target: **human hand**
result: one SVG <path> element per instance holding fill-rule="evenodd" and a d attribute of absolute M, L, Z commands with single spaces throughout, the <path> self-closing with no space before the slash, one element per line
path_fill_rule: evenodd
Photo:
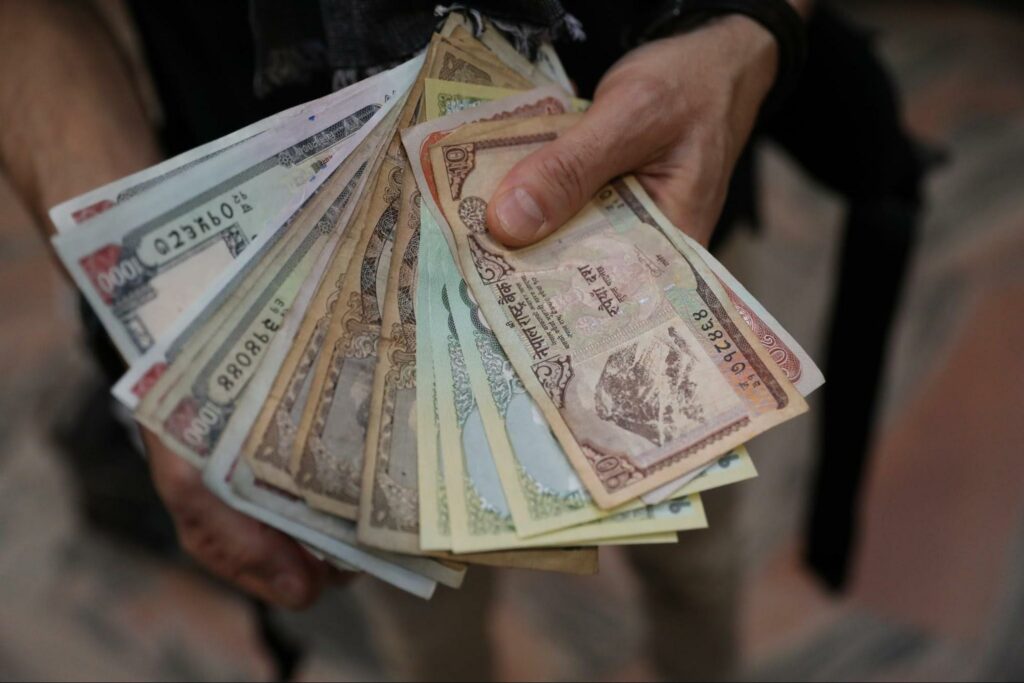
<path fill-rule="evenodd" d="M 778 65 L 777 47 L 774 37 L 754 20 L 732 14 L 687 33 L 651 42 L 627 54 L 605 74 L 595 93 L 594 102 L 578 124 L 513 167 L 501 183 L 488 207 L 488 226 L 495 239 L 511 247 L 527 246 L 552 233 L 579 211 L 604 184 L 622 174 L 633 173 L 672 222 L 706 246 L 722 210 L 731 174 L 756 120 L 759 109 L 773 83 Z"/>
<path fill-rule="evenodd" d="M 291 609 L 301 609 L 313 603 L 330 579 L 340 576 L 324 563 L 314 558 L 289 537 L 229 507 L 205 488 L 198 470 L 165 447 L 152 432 L 143 430 L 155 487 L 173 518 L 181 547 L 207 570 L 268 603 Z"/>

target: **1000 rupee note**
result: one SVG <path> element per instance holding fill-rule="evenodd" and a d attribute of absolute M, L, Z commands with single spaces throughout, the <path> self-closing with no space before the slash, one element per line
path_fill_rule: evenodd
<path fill-rule="evenodd" d="M 169 327 L 163 338 L 132 362 L 128 370 L 114 386 L 113 393 L 125 406 L 134 412 L 156 382 L 162 379 L 168 368 L 184 354 L 198 352 L 200 340 L 207 340 L 214 331 L 224 324 L 226 312 L 241 311 L 240 303 L 267 272 L 268 265 L 286 258 L 306 236 L 298 226 L 323 208 L 330 192 L 325 186 L 333 187 L 347 178 L 354 186 L 361 182 L 365 167 L 373 157 L 379 140 L 374 131 L 327 177 L 335 182 L 321 184 L 285 225 L 262 232 L 248 249 L 214 280 L 201 297 L 196 300 Z M 185 363 L 179 362 L 176 371 L 180 373 Z"/>
<path fill-rule="evenodd" d="M 339 98 L 348 97 L 375 85 L 372 78 L 358 82 L 345 89 L 287 109 L 149 167 L 73 198 L 51 208 L 49 215 L 58 232 L 66 232 L 91 221 L 101 214 L 124 202 L 133 201 L 148 191 L 179 174 L 191 170 L 208 162 L 220 154 L 265 132 L 294 125 L 291 119 L 315 119 L 322 116 Z"/>
<path fill-rule="evenodd" d="M 126 202 L 98 216 L 86 230 L 76 230 L 56 236 L 53 241 L 60 257 L 122 354 L 131 361 L 146 351 L 262 231 L 282 224 L 374 127 L 389 109 L 388 102 L 408 86 L 406 71 L 417 62 L 382 74 L 376 86 L 339 99 L 316 120 L 290 119 L 295 125 L 256 136 L 197 168 L 178 175 L 146 193 L 146 201 Z"/>
<path fill-rule="evenodd" d="M 371 161 L 381 139 L 375 130 L 360 143 L 312 194 L 284 225 L 260 234 L 249 249 L 220 274 L 200 299 L 196 300 L 171 326 L 163 338 L 132 363 L 128 370 L 115 386 L 114 393 L 127 407 L 134 410 L 172 363 L 181 359 L 182 354 L 197 351 L 201 342 L 207 340 L 213 332 L 225 323 L 225 316 L 242 311 L 239 304 L 266 275 L 270 265 L 287 259 L 301 242 L 309 237 L 309 228 L 319 220 L 332 202 L 340 200 L 347 204 L 355 188 L 361 185 L 366 167 Z M 185 363 L 177 363 L 179 373 Z"/>
<path fill-rule="evenodd" d="M 626 179 L 605 188 L 589 205 L 555 235 L 530 249 L 510 251 L 489 238 L 485 223 L 487 200 L 512 165 L 577 121 L 577 116 L 540 118 L 508 124 L 475 124 L 466 126 L 431 148 L 431 161 L 441 206 L 456 242 L 461 268 L 486 318 L 593 498 L 603 508 L 615 507 L 709 463 L 747 439 L 806 410 L 805 402 L 764 352 L 732 306 L 717 279 L 671 224 L 660 224 L 644 206 L 639 185 Z"/>
<path fill-rule="evenodd" d="M 136 418 L 155 432 L 167 446 L 193 462 L 200 463 L 213 451 L 237 404 L 260 365 L 265 352 L 284 322 L 284 318 L 317 261 L 336 247 L 346 220 L 346 212 L 362 184 L 365 168 L 365 161 L 352 176 L 343 173 L 344 165 L 328 181 L 323 194 L 291 226 L 293 235 L 274 258 L 253 274 L 256 281 L 248 288 L 240 288 L 239 297 L 228 297 L 220 314 L 212 318 L 206 332 L 186 341 L 178 355 L 149 390 L 136 410 Z"/>
<path fill-rule="evenodd" d="M 227 323 L 227 316 L 242 314 L 246 309 L 243 301 L 272 269 L 272 265 L 287 260 L 309 237 L 308 229 L 312 223 L 317 222 L 332 201 L 343 201 L 347 207 L 340 217 L 347 221 L 349 201 L 355 189 L 363 187 L 366 167 L 376 158 L 387 131 L 378 126 L 329 174 L 329 181 L 321 184 L 285 225 L 264 231 L 258 235 L 251 247 L 218 276 L 204 294 L 197 300 L 172 324 L 163 338 L 132 363 L 128 370 L 114 386 L 113 393 L 130 410 L 137 413 L 140 403 L 158 381 L 166 390 L 171 379 L 162 376 L 169 371 L 180 375 L 188 365 L 189 360 L 215 332 Z M 384 123 L 392 120 L 397 113 L 392 110 L 384 117 Z M 347 179 L 348 183 L 337 198 L 332 196 Z M 150 408 L 159 397 L 150 397 Z"/>

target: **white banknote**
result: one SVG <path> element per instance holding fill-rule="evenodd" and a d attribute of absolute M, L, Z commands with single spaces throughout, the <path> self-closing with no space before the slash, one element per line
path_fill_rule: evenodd
<path fill-rule="evenodd" d="M 381 75 L 375 86 L 339 98 L 313 120 L 291 118 L 292 125 L 260 134 L 214 157 L 207 162 L 171 178 L 146 192 L 146 201 L 125 202 L 97 216 L 86 229 L 63 233 L 53 239 L 57 252 L 122 354 L 131 361 L 144 353 L 265 228 L 282 225 L 339 163 L 358 145 L 389 110 L 396 96 L 406 90 L 419 65 L 416 61 Z"/>

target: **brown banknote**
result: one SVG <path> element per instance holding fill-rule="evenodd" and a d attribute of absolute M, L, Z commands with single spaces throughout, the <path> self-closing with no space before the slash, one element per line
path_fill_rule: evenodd
<path fill-rule="evenodd" d="M 290 350 L 279 370 L 269 394 L 242 449 L 242 454 L 247 460 L 258 478 L 296 495 L 300 493 L 290 470 L 291 457 L 298 432 L 299 422 L 307 404 L 313 377 L 313 368 L 319 356 L 344 278 L 352 262 L 359 236 L 359 230 L 364 223 L 369 209 L 365 190 L 343 241 L 338 248 L 304 318 Z"/>
<path fill-rule="evenodd" d="M 356 251 L 356 260 L 338 293 L 336 306 L 309 384 L 308 399 L 299 424 L 289 466 L 300 491 L 311 505 L 350 519 L 356 519 L 362 482 L 364 441 L 370 413 L 369 402 L 376 365 L 385 296 L 399 206 L 407 163 L 397 135 L 386 155 L 372 191 L 370 207 Z M 488 56 L 487 49 L 464 40 L 459 46 L 437 35 L 430 45 L 424 68 L 405 105 L 399 127 L 411 125 L 426 77 L 507 87 L 528 87 L 531 83 Z"/>
<path fill-rule="evenodd" d="M 416 394 L 414 289 L 417 278 L 418 236 L 420 196 L 415 182 L 405 182 L 403 188 L 381 324 L 381 337 L 370 405 L 364 452 L 363 475 L 359 507 L 359 539 L 368 545 L 400 552 L 419 553 L 418 470 L 416 456 L 415 402 Z M 483 46 L 471 53 L 446 38 L 436 38 L 427 59 L 426 73 L 432 78 L 510 88 L 529 88 L 534 85 L 510 68 L 494 66 L 497 61 Z"/>
<path fill-rule="evenodd" d="M 604 188 L 580 213 L 548 239 L 528 249 L 509 250 L 490 238 L 486 226 L 487 202 L 510 167 L 578 121 L 578 114 L 506 123 L 469 124 L 431 148 L 431 165 L 439 201 L 456 245 L 460 267 L 491 327 L 594 499 L 605 509 L 620 505 L 708 463 L 761 432 L 806 410 L 805 401 L 753 336 L 712 271 L 652 203 L 635 180 L 626 178 Z"/>

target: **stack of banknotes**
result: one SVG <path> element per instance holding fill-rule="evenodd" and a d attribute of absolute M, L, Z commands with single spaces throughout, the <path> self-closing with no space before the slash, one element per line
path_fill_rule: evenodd
<path fill-rule="evenodd" d="M 52 209 L 56 250 L 131 367 L 113 392 L 168 447 L 203 470 L 205 483 L 228 504 L 294 537 L 318 556 L 345 570 L 364 572 L 427 598 L 439 583 L 458 588 L 468 563 L 591 574 L 597 569 L 597 546 L 677 542 L 677 533 L 707 526 L 699 493 L 756 476 L 743 442 L 807 409 L 803 397 L 824 381 L 809 356 L 712 256 L 666 220 L 634 178 L 620 178 L 603 189 L 569 224 L 536 246 L 514 251 L 489 238 L 486 204 L 511 166 L 573 125 L 587 104 L 571 98 L 569 82 L 551 46 L 542 47 L 535 62 L 523 57 L 489 24 L 476 32 L 453 14 L 420 57 L 328 96 L 286 111 Z"/>

